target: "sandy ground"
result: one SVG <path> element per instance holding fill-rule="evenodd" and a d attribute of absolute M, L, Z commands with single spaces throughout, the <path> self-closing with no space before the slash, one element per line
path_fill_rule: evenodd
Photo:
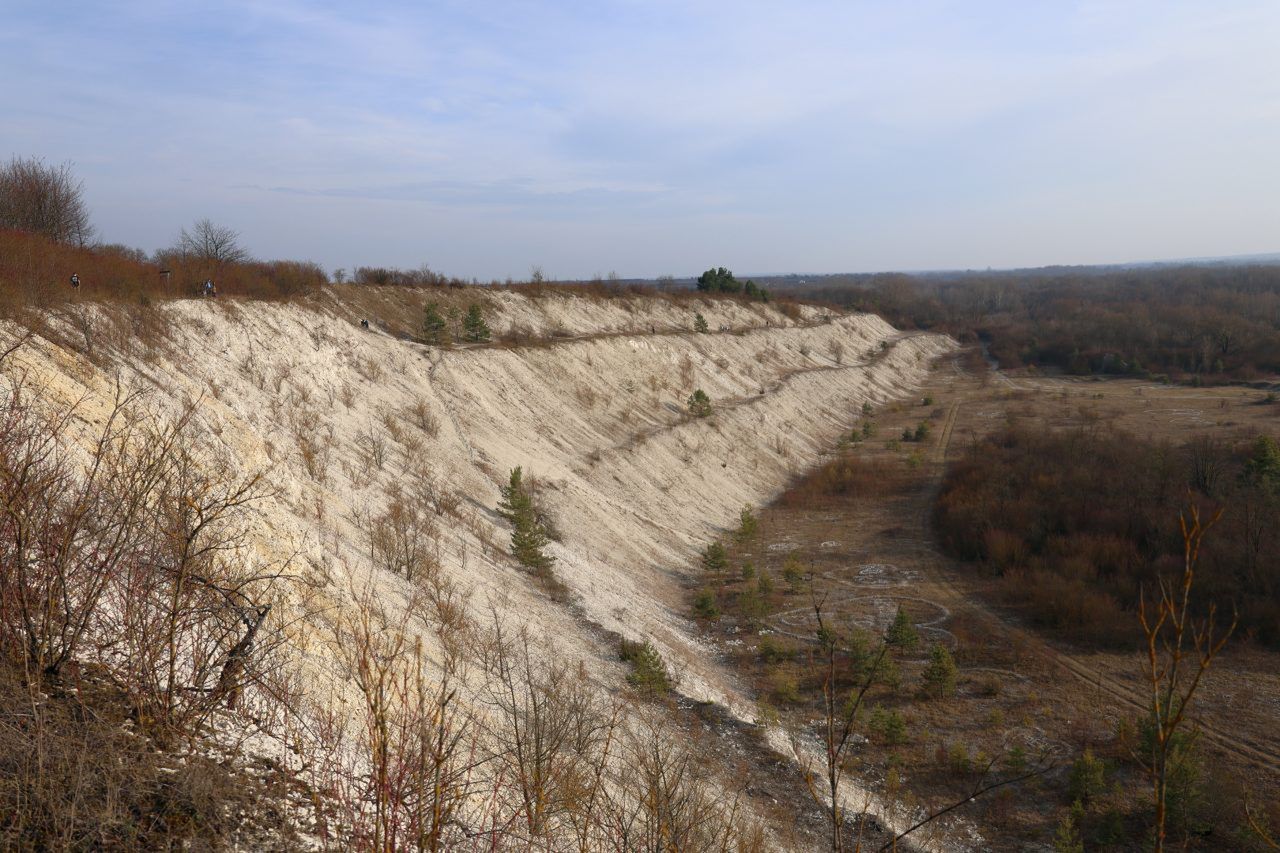
<path fill-rule="evenodd" d="M 388 604 L 406 599 L 404 579 L 371 569 L 366 519 L 384 508 L 392 491 L 428 481 L 457 497 L 461 511 L 440 525 L 437 546 L 446 572 L 469 592 L 471 606 L 529 626 L 564 658 L 580 660 L 607 685 L 620 683 L 619 666 L 593 626 L 653 642 L 681 675 L 681 692 L 696 700 L 721 703 L 742 720 L 753 721 L 755 708 L 687 620 L 681 585 L 705 543 L 725 533 L 743 506 L 764 504 L 851 426 L 848 412 L 908 394 L 926 378 L 931 361 L 955 345 L 940 335 L 901 335 L 877 317 L 807 311 L 796 321 L 767 306 L 707 301 L 701 307 L 713 333 L 687 333 L 690 308 L 663 300 L 528 299 L 506 291 L 488 297 L 488 319 L 496 333 L 515 327 L 558 336 L 539 346 L 433 348 L 400 339 L 379 326 L 363 332 L 357 320 L 379 305 L 345 306 L 339 293 L 305 304 L 182 301 L 155 308 L 162 343 L 144 347 L 88 308 L 90 334 L 68 333 L 63 340 L 94 339 L 93 357 L 43 337 L 27 342 L 8 367 L 22 369 L 48 401 L 79 402 L 86 425 L 102 418 L 119 382 L 125 389 L 144 392 L 148 411 L 168 417 L 193 400 L 209 449 L 245 472 L 266 471 L 275 496 L 260 508 L 255 545 L 267 559 L 289 557 L 309 588 L 336 603 L 369 582 Z M 501 484 L 515 465 L 540 481 L 542 498 L 564 536 L 552 545 L 557 575 L 572 591 L 573 606 L 555 602 L 504 554 L 509 528 L 495 512 Z M 341 679 L 319 626 L 303 624 L 297 630 L 319 683 L 341 690 Z M 389 316 L 419 316 L 425 294 L 380 288 L 376 299 Z M 711 396 L 713 416 L 692 419 L 684 403 L 695 387 Z M 425 430 L 414 408 L 423 403 L 434 426 Z"/>

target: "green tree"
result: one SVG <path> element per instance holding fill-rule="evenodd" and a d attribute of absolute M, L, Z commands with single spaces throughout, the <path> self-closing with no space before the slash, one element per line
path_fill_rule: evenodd
<path fill-rule="evenodd" d="M 1280 446 L 1271 436 L 1260 436 L 1254 444 L 1253 451 L 1245 466 L 1245 477 L 1249 484 L 1273 494 L 1280 492 Z"/>
<path fill-rule="evenodd" d="M 905 718 L 896 710 L 886 710 L 878 706 L 872 710 L 868 723 L 868 729 L 882 742 L 891 746 L 904 745 L 909 740 Z"/>
<path fill-rule="evenodd" d="M 518 518 L 533 515 L 532 500 L 524 486 L 521 465 L 511 470 L 508 483 L 500 487 L 500 500 L 497 510 L 500 515 L 510 523 L 515 524 Z"/>
<path fill-rule="evenodd" d="M 930 654 L 930 660 L 923 671 L 922 678 L 925 692 L 931 696 L 938 698 L 954 695 L 956 688 L 957 669 L 952 656 L 947 648 L 939 642 L 932 647 Z"/>
<path fill-rule="evenodd" d="M 911 619 L 903 607 L 899 605 L 895 617 L 886 634 L 886 643 L 890 646 L 906 650 L 915 649 L 919 640 L 919 636 Z"/>
<path fill-rule="evenodd" d="M 428 302 L 424 309 L 424 313 L 422 337 L 428 344 L 437 345 L 447 345 L 449 341 L 448 325 L 446 319 L 440 312 L 435 302 Z"/>
<path fill-rule="evenodd" d="M 463 320 L 464 337 L 469 342 L 482 342 L 490 340 L 491 332 L 483 317 L 482 310 L 478 303 L 471 303 Z"/>
<path fill-rule="evenodd" d="M 710 399 L 706 393 L 701 389 L 696 389 L 690 396 L 687 403 L 690 414 L 696 417 L 708 417 L 712 412 L 712 407 Z"/>
<path fill-rule="evenodd" d="M 749 279 L 743 286 L 743 294 L 753 300 L 764 302 L 769 302 L 769 293 L 766 289 L 757 285 L 754 281 Z"/>
<path fill-rule="evenodd" d="M 676 683 L 657 649 L 647 640 L 640 642 L 622 640 L 620 647 L 620 658 L 631 665 L 632 670 L 628 677 L 628 682 L 643 693 L 655 695 L 665 695 Z"/>
<path fill-rule="evenodd" d="M 1082 755 L 1073 762 L 1069 776 L 1068 785 L 1069 797 L 1087 806 L 1103 792 L 1105 785 L 1105 763 L 1094 756 L 1091 749 L 1086 749 Z"/>
<path fill-rule="evenodd" d="M 783 568 L 783 576 L 788 585 L 789 589 L 793 592 L 799 591 L 802 587 L 804 583 L 804 573 L 803 568 L 799 560 L 793 554 L 785 560 Z"/>
<path fill-rule="evenodd" d="M 1056 853 L 1084 853 L 1084 849 L 1080 826 L 1084 817 L 1084 808 L 1077 800 L 1059 825 L 1053 841 L 1053 848 Z"/>
<path fill-rule="evenodd" d="M 717 619 L 720 613 L 713 590 L 703 588 L 698 594 L 695 599 L 694 604 L 695 611 L 699 617 L 709 620 L 713 620 Z"/>
<path fill-rule="evenodd" d="M 704 571 L 710 574 L 718 574 L 724 571 L 727 565 L 727 557 L 725 548 L 716 540 L 707 546 L 702 555 L 701 561 Z"/>
<path fill-rule="evenodd" d="M 497 511 L 512 524 L 511 545 L 511 554 L 521 564 L 538 572 L 550 571 L 554 563 L 554 557 L 545 553 L 549 538 L 543 525 L 539 520 L 532 498 L 523 482 L 521 468 L 517 467 L 511 471 L 508 484 L 501 489 L 502 496 Z"/>
<path fill-rule="evenodd" d="M 732 272 L 723 267 L 709 269 L 699 276 L 697 280 L 697 288 L 702 291 L 713 292 L 738 293 L 742 288 L 741 283 L 737 281 Z"/>
<path fill-rule="evenodd" d="M 745 542 L 751 539 L 757 532 L 759 523 L 750 505 L 745 505 L 740 512 L 740 524 L 736 536 L 739 542 Z"/>
<path fill-rule="evenodd" d="M 700 333 L 707 333 L 709 330 L 709 326 L 704 316 L 699 312 L 695 312 L 694 325 L 693 327 L 695 332 Z"/>

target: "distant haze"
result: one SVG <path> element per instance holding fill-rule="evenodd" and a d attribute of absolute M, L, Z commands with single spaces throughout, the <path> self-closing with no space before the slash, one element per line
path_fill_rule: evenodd
<path fill-rule="evenodd" d="M 550 277 L 689 275 L 712 265 L 762 272 L 1033 266 L 1272 252 L 1280 245 L 1280 2 L 790 2 L 371 2 L 52 3 L 16 0 L 5 4 L 0 49 L 0 157 L 35 155 L 76 164 L 101 239 L 155 250 L 200 216 L 235 228 L 258 257 L 312 259 L 331 269 L 361 265 L 419 266 L 468 277 L 525 277 L 536 264 Z"/>

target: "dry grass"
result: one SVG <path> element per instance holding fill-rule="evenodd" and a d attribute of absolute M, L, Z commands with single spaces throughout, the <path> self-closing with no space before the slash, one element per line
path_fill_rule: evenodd
<path fill-rule="evenodd" d="M 959 575 L 936 548 L 928 522 L 933 488 L 940 470 L 934 461 L 941 425 L 925 442 L 920 463 L 910 466 L 907 449 L 887 449 L 880 440 L 856 443 L 798 482 L 760 515 L 761 532 L 755 540 L 731 546 L 729 568 L 721 577 L 703 577 L 689 598 L 710 592 L 722 616 L 705 624 L 739 672 L 756 684 L 764 718 L 777 715 L 801 728 L 816 715 L 821 686 L 812 664 L 811 595 L 824 592 L 849 599 L 836 608 L 843 628 L 884 629 L 895 602 L 905 606 L 926 641 L 941 640 L 951 646 L 961 673 L 955 697 L 925 700 L 918 691 L 925 658 L 922 650 L 895 655 L 893 676 L 873 689 L 860 730 L 871 737 L 859 756 L 872 782 L 901 807 L 937 807 L 971 791 L 981 767 L 995 757 L 994 777 L 1050 748 L 1064 769 L 1088 746 L 1107 761 L 1107 792 L 1088 810 L 1085 841 L 1096 844 L 1120 822 L 1122 837 L 1141 838 L 1146 782 L 1120 732 L 1134 727 L 1132 706 L 1097 687 L 1096 677 L 1125 681 L 1135 673 L 1133 656 L 1092 654 L 1078 659 L 1098 676 L 1084 681 L 1059 663 L 1065 651 L 1051 649 L 1009 614 L 990 610 L 988 580 Z M 1035 379 L 1035 388 L 1002 389 L 986 374 L 957 377 L 947 365 L 926 390 L 946 413 L 953 402 L 962 401 L 952 434 L 952 456 L 978 436 L 1003 426 L 1009 405 L 1029 408 L 1024 416 L 1076 425 L 1080 399 L 1089 399 L 1101 420 L 1139 424 L 1166 436 L 1182 436 L 1206 422 L 1230 434 L 1263 426 L 1255 394 L 1242 389 L 1154 389 L 1127 382 L 1083 383 Z M 1200 708 L 1205 720 L 1254 743 L 1276 744 L 1274 708 L 1280 697 L 1275 655 L 1247 647 L 1223 659 Z M 1018 849 L 1051 837 L 1069 805 L 1065 769 L 1026 789 L 985 798 L 965 810 L 997 848 Z M 1233 784 L 1205 787 L 1201 814 L 1217 814 L 1214 838 L 1246 848 L 1243 803 L 1274 802 L 1280 778 L 1203 742 L 1207 761 L 1230 767 Z M 894 435 L 919 421 L 919 404 L 878 406 L 878 435 Z M 887 736 L 882 721 L 895 712 L 902 719 L 905 741 Z M 1259 694 L 1245 706 L 1238 700 L 1243 683 Z M 1217 844 L 1189 836 L 1192 847 Z M 759 579 L 766 574 L 772 584 L 762 593 Z M 751 579 L 742 576 L 745 563 L 752 563 Z"/>

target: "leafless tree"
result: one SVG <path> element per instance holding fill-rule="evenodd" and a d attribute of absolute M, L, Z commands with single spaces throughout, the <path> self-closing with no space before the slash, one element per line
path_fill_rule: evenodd
<path fill-rule="evenodd" d="M 370 525 L 370 544 L 375 567 L 401 575 L 411 581 L 420 581 L 430 584 L 440 570 L 435 551 L 437 531 L 434 521 L 416 501 L 407 498 L 397 489 L 393 488 L 385 511 L 372 519 Z"/>
<path fill-rule="evenodd" d="M 196 260 L 215 264 L 240 263 L 250 260 L 249 252 L 239 244 L 240 234 L 229 227 L 217 225 L 207 218 L 203 218 L 196 221 L 190 230 L 183 228 L 173 249 L 182 256 Z"/>
<path fill-rule="evenodd" d="M 490 677 L 487 686 L 488 698 L 498 722 L 493 732 L 497 747 L 495 757 L 509 774 L 519 798 L 517 815 L 530 839 L 548 836 L 569 806 L 570 794 L 579 787 L 578 772 L 585 756 L 592 754 L 607 728 L 608 718 L 597 706 L 584 674 L 572 672 L 566 664 L 558 661 L 543 662 L 526 628 L 511 634 L 495 612 L 484 655 Z"/>
<path fill-rule="evenodd" d="M 826 807 L 831 831 L 830 843 L 833 853 L 843 853 L 848 849 L 844 833 L 846 815 L 841 803 L 841 789 L 848 750 L 853 734 L 853 725 L 864 698 L 874 682 L 889 647 L 882 642 L 859 680 L 842 687 L 840 663 L 851 656 L 834 629 L 827 624 L 823 613 L 824 597 L 814 599 L 813 605 L 817 626 L 817 638 L 823 675 L 823 740 L 825 764 L 825 786 L 821 786 L 811 768 L 804 768 L 804 775 L 810 794 L 816 802 Z"/>
<path fill-rule="evenodd" d="M 0 169 L 0 227 L 32 231 L 61 242 L 84 245 L 92 239 L 93 231 L 83 196 L 83 184 L 74 177 L 70 162 L 55 166 L 47 165 L 39 158 L 15 158 Z"/>
<path fill-rule="evenodd" d="M 630 721 L 621 754 L 622 773 L 606 791 L 602 814 L 607 830 L 602 849 L 621 851 L 641 850 L 668 853 L 679 851 L 758 851 L 764 849 L 759 827 L 744 818 L 738 796 L 723 792 L 708 772 L 705 758 L 672 737 L 667 723 L 660 715 Z"/>
<path fill-rule="evenodd" d="M 1165 849 L 1167 816 L 1166 805 L 1171 757 L 1175 749 L 1175 737 L 1186 721 L 1189 707 L 1207 671 L 1228 640 L 1236 625 L 1235 618 L 1223 632 L 1215 623 L 1215 608 L 1211 605 L 1205 618 L 1197 623 L 1192 617 L 1192 588 L 1203 537 L 1221 517 L 1221 509 L 1204 524 L 1197 506 L 1192 505 L 1187 513 L 1179 515 L 1184 548 L 1183 574 L 1176 583 L 1159 582 L 1155 604 L 1148 604 L 1145 594 L 1139 601 L 1139 618 L 1145 635 L 1147 656 L 1146 671 L 1150 692 L 1150 710 L 1154 741 L 1148 767 L 1152 781 L 1155 811 L 1154 848 L 1158 853 Z"/>
<path fill-rule="evenodd" d="M 362 701 L 355 718 L 355 741 L 343 744 L 345 722 L 330 727 L 336 747 L 325 750 L 328 757 L 310 773 L 315 787 L 326 792 L 327 805 L 342 812 L 338 825 L 344 837 L 335 838 L 344 849 L 438 851 L 452 849 L 485 832 L 469 825 L 464 815 L 490 782 L 480 770 L 487 759 L 478 745 L 480 731 L 476 719 L 458 691 L 466 679 L 462 644 L 450 641 L 451 624 L 439 623 L 436 629 L 443 643 L 438 678 L 427 678 L 428 665 L 421 638 L 410 632 L 409 619 L 426 605 L 415 597 L 395 615 L 382 607 L 372 586 L 353 592 L 354 605 L 345 610 L 335 626 L 342 659 Z"/>
<path fill-rule="evenodd" d="M 114 608 L 122 624 L 111 650 L 120 661 L 140 716 L 172 730 L 191 731 L 224 702 L 234 707 L 244 686 L 256 679 L 266 656 L 279 649 L 284 635 L 271 619 L 276 589 L 288 563 L 266 563 L 252 559 L 243 518 L 250 508 L 265 497 L 261 475 L 236 476 L 211 459 L 195 457 L 190 426 L 181 421 L 148 437 L 146 455 L 159 469 L 159 476 L 147 491 L 143 524 L 152 533 L 135 546 L 121 577 Z"/>

